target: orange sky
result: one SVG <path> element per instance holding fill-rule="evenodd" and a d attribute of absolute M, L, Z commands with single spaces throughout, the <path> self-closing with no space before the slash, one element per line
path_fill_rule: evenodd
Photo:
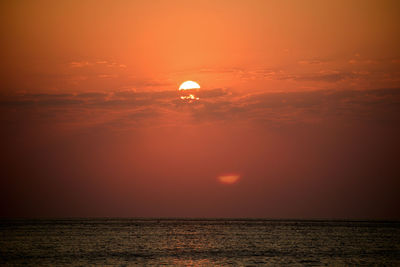
<path fill-rule="evenodd" d="M 0 216 L 184 216 L 302 218 L 400 218 L 400 214 L 395 204 L 399 202 L 400 176 L 397 165 L 400 128 L 400 5 L 398 1 L 174 1 L 1 1 L 0 6 L 1 44 L 0 85 L 1 167 L 5 174 L 0 183 Z M 196 102 L 180 101 L 178 87 L 185 80 L 196 80 L 201 86 Z M 217 178 L 227 174 L 241 177 L 234 183 L 221 183 Z"/>
<path fill-rule="evenodd" d="M 174 90 L 184 80 L 191 79 L 199 81 L 203 87 L 239 89 L 247 91 L 312 90 L 326 88 L 357 89 L 397 87 L 399 82 L 400 32 L 399 5 L 396 1 L 207 1 L 3 1 L 1 9 L 3 78 L 4 91 L 43 92 L 111 91 L 125 89 L 148 90 Z"/>

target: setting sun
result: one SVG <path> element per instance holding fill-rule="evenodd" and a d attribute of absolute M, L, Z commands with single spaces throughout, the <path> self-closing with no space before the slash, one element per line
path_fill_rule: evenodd
<path fill-rule="evenodd" d="M 192 81 L 186 81 L 184 82 L 180 85 L 179 90 L 198 89 L 200 89 L 200 85 L 196 82 Z"/>

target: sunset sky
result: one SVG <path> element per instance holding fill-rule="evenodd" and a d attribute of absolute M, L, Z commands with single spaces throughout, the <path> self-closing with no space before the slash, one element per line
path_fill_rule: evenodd
<path fill-rule="evenodd" d="M 339 1 L 198 0 L 100 1 L 9 1 L 0 1 L 0 148 L 0 217 L 165 217 L 234 217 L 400 219 L 400 15 L 400 1 Z M 198 100 L 180 99 L 179 85 L 188 80 L 196 81 L 201 87 L 195 93 Z"/>

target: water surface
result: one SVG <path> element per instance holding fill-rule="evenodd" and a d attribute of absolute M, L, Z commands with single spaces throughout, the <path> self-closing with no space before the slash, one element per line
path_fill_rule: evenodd
<path fill-rule="evenodd" d="M 128 266 L 171 265 L 271 265 L 306 265 L 310 266 L 379 265 L 400 266 L 400 222 L 356 221 L 299 221 L 295 220 L 221 219 L 69 219 L 67 220 L 4 220 L 0 222 L 0 264 L 13 265 L 27 264 L 37 266 L 62 265 L 117 265 Z"/>

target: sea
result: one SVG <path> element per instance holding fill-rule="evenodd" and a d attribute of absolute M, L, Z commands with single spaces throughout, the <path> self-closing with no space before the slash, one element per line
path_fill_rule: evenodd
<path fill-rule="evenodd" d="M 94 266 L 267 266 L 400 266 L 400 222 L 392 221 L 297 220 L 236 219 L 144 218 L 121 219 L 98 219 L 0 220 L 0 266 Z"/>

